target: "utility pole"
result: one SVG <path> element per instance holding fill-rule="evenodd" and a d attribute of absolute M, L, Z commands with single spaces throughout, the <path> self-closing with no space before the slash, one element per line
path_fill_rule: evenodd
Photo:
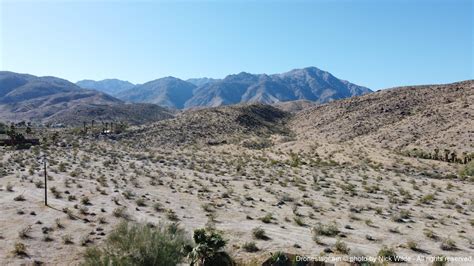
<path fill-rule="evenodd" d="M 46 161 L 46 156 L 45 154 L 43 158 L 44 174 L 44 200 L 45 206 L 48 206 L 47 201 L 47 178 Z"/>

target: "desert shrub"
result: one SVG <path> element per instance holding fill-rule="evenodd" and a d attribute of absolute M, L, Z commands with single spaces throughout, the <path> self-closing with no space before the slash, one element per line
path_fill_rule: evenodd
<path fill-rule="evenodd" d="M 169 220 L 174 222 L 179 221 L 179 217 L 178 216 L 172 209 L 168 209 L 166 212 L 166 216 Z"/>
<path fill-rule="evenodd" d="M 64 244 L 69 245 L 74 243 L 71 235 L 67 234 L 65 235 L 63 235 L 62 238 Z"/>
<path fill-rule="evenodd" d="M 313 229 L 313 234 L 317 236 L 320 235 L 324 236 L 328 236 L 332 237 L 337 235 L 340 231 L 338 228 L 337 224 L 334 222 L 331 223 L 327 225 L 324 225 L 320 223 L 317 224 Z"/>
<path fill-rule="evenodd" d="M 27 256 L 26 247 L 26 245 L 20 242 L 16 242 L 18 243 L 15 243 L 13 251 L 12 251 L 14 255 L 19 256 Z"/>
<path fill-rule="evenodd" d="M 273 218 L 273 215 L 270 213 L 266 214 L 264 217 L 260 218 L 261 221 L 265 223 L 271 223 Z"/>
<path fill-rule="evenodd" d="M 434 260 L 432 264 L 434 266 L 442 266 L 447 265 L 448 260 L 447 259 L 445 256 L 439 255 L 434 257 Z"/>
<path fill-rule="evenodd" d="M 429 238 L 432 239 L 436 240 L 437 238 L 438 240 L 438 236 L 435 233 L 435 232 L 429 229 L 425 228 L 423 231 L 424 235 Z"/>
<path fill-rule="evenodd" d="M 259 227 L 252 229 L 252 233 L 254 237 L 254 238 L 263 240 L 267 240 L 268 238 L 264 229 L 260 227 Z"/>
<path fill-rule="evenodd" d="M 392 219 L 392 221 L 399 223 L 404 223 L 407 219 L 411 218 L 411 213 L 407 210 L 403 210 L 403 209 L 398 213 L 394 214 L 391 219 Z"/>
<path fill-rule="evenodd" d="M 299 226 L 306 226 L 306 224 L 304 220 L 302 220 L 304 219 L 298 216 L 294 216 L 296 217 L 293 217 L 294 222 Z"/>
<path fill-rule="evenodd" d="M 205 229 L 196 229 L 194 232 L 193 238 L 196 244 L 196 245 L 193 249 L 189 254 L 189 258 L 191 259 L 191 265 L 206 266 L 217 265 L 221 265 L 225 266 L 234 264 L 230 256 L 223 250 L 226 244 L 226 242 L 221 235 L 214 231 L 208 231 Z"/>
<path fill-rule="evenodd" d="M 157 202 L 153 204 L 153 209 L 154 207 L 155 211 L 159 212 L 163 211 L 163 205 L 161 203 Z"/>
<path fill-rule="evenodd" d="M 406 244 L 407 248 L 411 249 L 412 250 L 417 251 L 418 249 L 418 245 L 415 241 L 411 240 L 409 240 Z"/>
<path fill-rule="evenodd" d="M 400 259 L 393 248 L 390 248 L 386 246 L 383 246 L 382 249 L 380 249 L 377 255 L 379 257 L 383 258 L 384 261 L 393 262 L 398 262 L 402 261 Z"/>
<path fill-rule="evenodd" d="M 279 251 L 277 252 L 272 254 L 268 261 L 271 265 L 280 266 L 287 265 L 291 262 L 290 259 L 284 252 Z M 265 263 L 264 265 L 266 265 Z"/>
<path fill-rule="evenodd" d="M 129 217 L 127 212 L 126 211 L 126 207 L 118 207 L 113 210 L 113 215 L 118 218 L 121 218 L 128 219 L 128 217 Z"/>
<path fill-rule="evenodd" d="M 101 265 L 105 266 L 114 265 L 175 265 L 181 262 L 186 255 L 186 250 L 189 250 L 191 242 L 184 230 L 177 226 L 161 224 L 157 226 L 153 226 L 142 224 L 131 224 L 124 221 L 119 224 L 110 234 L 102 247 L 91 247 L 86 250 L 84 258 L 84 265 Z"/>
<path fill-rule="evenodd" d="M 432 203 L 435 199 L 435 198 L 434 194 L 428 194 L 424 196 L 420 199 L 420 203 L 424 204 L 428 204 Z"/>
<path fill-rule="evenodd" d="M 24 196 L 21 194 L 19 195 L 15 197 L 14 196 L 14 201 L 25 201 L 26 200 Z"/>
<path fill-rule="evenodd" d="M 44 188 L 44 182 L 42 180 L 38 180 L 34 182 L 34 183 L 37 188 Z"/>
<path fill-rule="evenodd" d="M 344 254 L 348 254 L 350 250 L 350 247 L 349 249 L 346 243 L 345 243 L 339 239 L 335 242 L 334 248 L 337 253 Z"/>
<path fill-rule="evenodd" d="M 137 205 L 138 206 L 142 207 L 146 206 L 146 204 L 145 199 L 141 198 L 139 198 L 135 201 Z"/>
<path fill-rule="evenodd" d="M 85 196 L 81 198 L 81 203 L 85 205 L 89 205 L 91 204 L 90 201 L 89 197 Z"/>
<path fill-rule="evenodd" d="M 474 160 L 470 162 L 465 166 L 464 167 L 460 172 L 460 176 L 463 177 L 474 176 Z"/>
<path fill-rule="evenodd" d="M 255 242 L 251 241 L 252 242 L 247 242 L 243 244 L 242 248 L 247 252 L 255 252 L 259 251 L 259 248 L 257 247 Z"/>
<path fill-rule="evenodd" d="M 204 203 L 206 204 L 202 204 L 201 207 L 203 210 L 204 211 L 209 213 L 214 212 L 214 207 L 209 203 Z"/>
<path fill-rule="evenodd" d="M 440 245 L 440 248 L 443 250 L 448 251 L 452 251 L 457 249 L 457 247 L 455 241 L 449 238 L 445 238 Z"/>
<path fill-rule="evenodd" d="M 31 237 L 30 236 L 30 234 L 32 230 L 32 226 L 30 225 L 27 226 L 23 228 L 19 231 L 19 237 L 23 239 Z"/>

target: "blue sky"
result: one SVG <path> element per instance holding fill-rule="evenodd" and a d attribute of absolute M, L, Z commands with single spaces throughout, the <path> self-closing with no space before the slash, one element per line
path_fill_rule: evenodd
<path fill-rule="evenodd" d="M 203 77 L 221 78 L 228 74 L 244 71 L 254 73 L 277 73 L 308 66 L 315 66 L 328 71 L 340 78 L 375 89 L 414 84 L 443 83 L 474 78 L 473 1 L 454 0 L 432 1 L 406 0 L 388 1 L 336 1 L 133 1 L 18 1 L 0 0 L 0 69 L 37 75 L 53 75 L 71 80 L 117 78 L 139 83 L 166 76 L 175 76 L 180 78 Z"/>

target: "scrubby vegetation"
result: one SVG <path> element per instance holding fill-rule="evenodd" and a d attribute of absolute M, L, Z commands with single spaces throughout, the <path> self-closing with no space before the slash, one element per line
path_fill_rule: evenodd
<path fill-rule="evenodd" d="M 161 265 L 166 266 L 171 265 L 175 265 L 183 260 L 187 254 L 186 251 L 190 249 L 192 243 L 185 231 L 175 224 L 170 224 L 166 225 L 162 224 L 155 226 L 150 225 L 121 222 L 116 229 L 111 232 L 103 246 L 88 248 L 85 253 L 85 258 L 84 265 L 102 265 L 106 266 L 113 265 Z"/>

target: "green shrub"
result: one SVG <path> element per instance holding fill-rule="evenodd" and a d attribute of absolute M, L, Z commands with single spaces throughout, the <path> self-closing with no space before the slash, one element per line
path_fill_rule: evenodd
<path fill-rule="evenodd" d="M 377 255 L 378 257 L 382 257 L 384 261 L 393 262 L 401 262 L 401 260 L 398 256 L 393 248 L 390 248 L 386 246 L 383 246 L 380 250 Z"/>
<path fill-rule="evenodd" d="M 103 247 L 91 247 L 86 250 L 84 265 L 101 265 L 105 266 L 116 265 L 175 265 L 181 262 L 186 255 L 186 250 L 189 250 L 191 242 L 184 230 L 175 225 L 167 225 L 161 224 L 157 226 L 153 226 L 141 224 L 130 224 L 124 221 L 119 224 L 110 234 L 105 242 Z"/>
<path fill-rule="evenodd" d="M 194 232 L 193 238 L 196 244 L 196 245 L 193 249 L 189 254 L 189 258 L 191 259 L 191 265 L 205 266 L 220 265 L 225 266 L 234 264 L 230 256 L 223 250 L 226 244 L 226 242 L 221 235 L 214 231 L 209 231 L 205 229 L 196 229 Z"/>
<path fill-rule="evenodd" d="M 432 265 L 435 266 L 443 266 L 447 265 L 448 260 L 447 259 L 445 256 L 439 255 L 434 257 L 434 260 Z"/>
<path fill-rule="evenodd" d="M 465 177 L 472 176 L 470 177 L 474 176 L 474 160 L 470 162 L 459 172 L 460 176 Z"/>
<path fill-rule="evenodd" d="M 256 245 L 256 243 L 252 241 L 253 242 L 247 242 L 243 244 L 242 248 L 247 252 L 255 252 L 259 251 L 259 249 Z"/>
<path fill-rule="evenodd" d="M 264 229 L 260 227 L 257 227 L 252 230 L 252 235 L 253 233 L 254 238 L 258 239 L 265 240 L 269 239 Z"/>

